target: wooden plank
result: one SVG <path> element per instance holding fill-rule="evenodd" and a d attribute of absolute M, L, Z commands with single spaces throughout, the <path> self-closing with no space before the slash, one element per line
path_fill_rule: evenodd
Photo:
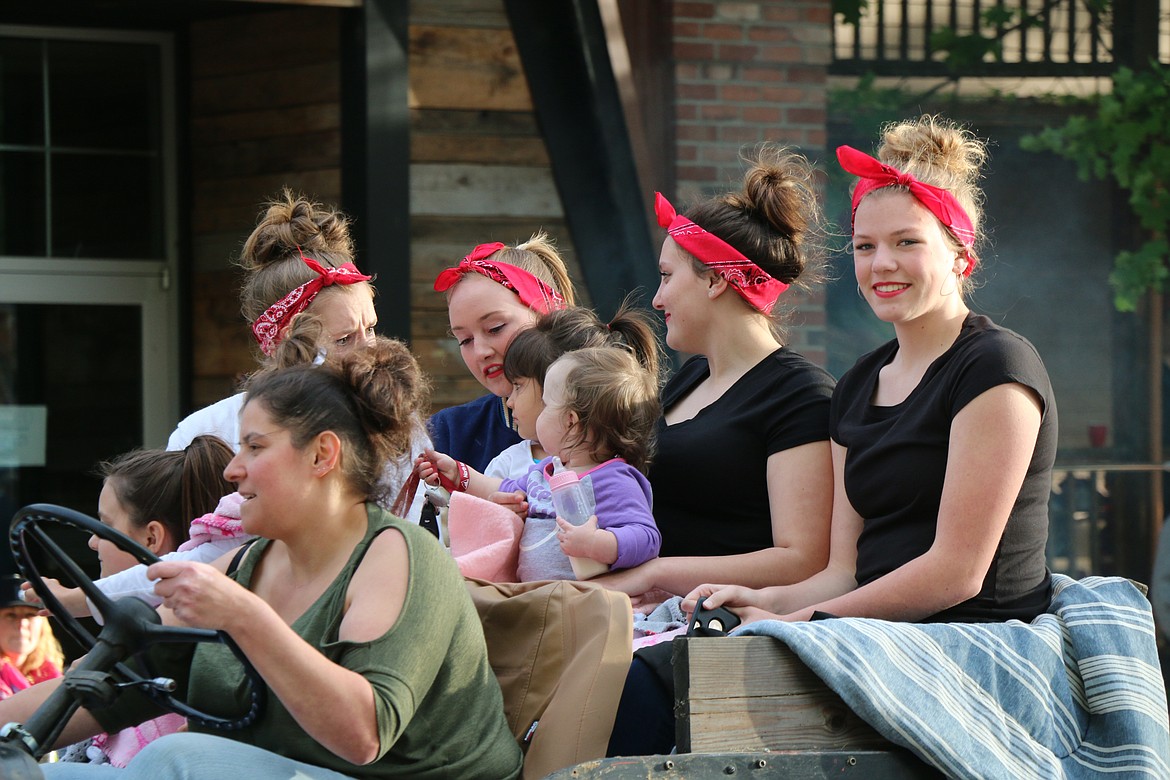
<path fill-rule="evenodd" d="M 532 101 L 516 47 L 510 30 L 445 27 L 412 24 L 410 30 L 409 56 L 410 108 L 439 108 L 532 111 Z"/>
<path fill-rule="evenodd" d="M 198 377 L 231 377 L 253 370 L 255 366 L 250 333 L 239 311 L 236 292 L 239 285 L 239 278 L 232 270 L 194 274 L 192 278 L 192 320 L 194 331 L 197 335 L 198 348 L 195 352 L 194 371 Z"/>
<path fill-rule="evenodd" d="M 746 752 L 769 750 L 880 748 L 890 744 L 852 711 L 784 645 L 768 637 L 676 639 L 675 654 L 679 751 L 689 752 Z"/>
<path fill-rule="evenodd" d="M 192 168 L 200 179 L 231 178 L 275 173 L 290 170 L 309 170 L 339 166 L 341 156 L 341 132 L 336 129 L 290 136 L 202 145 L 192 149 Z"/>
<path fill-rule="evenodd" d="M 257 105 L 272 107 L 297 106 L 339 101 L 340 96 L 340 67 L 337 61 L 299 65 L 291 67 L 192 80 L 192 114 L 203 116 L 256 110 Z"/>
<path fill-rule="evenodd" d="M 190 28 L 190 63 L 192 78 L 197 79 L 255 71 L 276 70 L 307 64 L 332 61 L 338 57 L 340 20 L 339 12 L 334 9 L 300 9 L 280 10 L 268 8 L 257 8 L 252 12 L 194 21 Z"/>
<path fill-rule="evenodd" d="M 419 135 L 412 135 L 411 146 L 411 162 L 424 163 L 473 163 L 530 166 L 548 166 L 549 158 L 543 139 L 538 137 L 528 138 L 459 135 L 455 134 L 437 134 Z"/>
<path fill-rule="evenodd" d="M 741 775 L 757 780 L 907 780 L 914 778 L 936 780 L 944 776 L 905 750 L 889 751 L 848 750 L 844 751 L 800 751 L 785 753 L 763 751 L 755 753 L 716 753 L 618 757 L 591 760 L 560 769 L 546 776 L 543 780 L 579 780 L 583 778 L 625 780 L 640 778 L 644 780 L 704 780 Z"/>
<path fill-rule="evenodd" d="M 416 163 L 411 165 L 411 216 L 424 215 L 561 217 L 563 213 L 558 193 L 550 169 L 524 166 Z"/>
<path fill-rule="evenodd" d="M 512 137 L 541 137 L 541 132 L 534 113 L 480 110 L 443 109 L 424 108 L 409 110 L 412 134 L 446 133 L 478 136 L 482 135 Z"/>
<path fill-rule="evenodd" d="M 194 182 L 192 229 L 197 235 L 236 230 L 243 224 L 250 233 L 262 204 L 286 186 L 324 203 L 338 203 L 340 195 L 340 173 L 336 168 L 311 171 L 289 171 L 258 176 Z"/>
<path fill-rule="evenodd" d="M 414 162 L 478 162 L 488 164 L 512 164 L 548 167 L 549 159 L 542 135 L 533 113 L 473 110 L 417 109 L 410 111 L 411 127 L 411 155 Z"/>
<path fill-rule="evenodd" d="M 206 144 L 267 139 L 341 129 L 341 114 L 336 102 L 241 111 L 228 114 L 217 114 L 193 117 L 191 123 L 192 145 L 197 147 Z"/>
<path fill-rule="evenodd" d="M 239 226 L 238 230 L 230 230 L 216 233 L 198 234 L 192 236 L 192 269 L 195 274 L 230 271 L 237 274 L 234 262 L 238 257 L 244 242 L 254 226 L 255 214 L 253 221 Z"/>
<path fill-rule="evenodd" d="M 561 219 L 495 215 L 487 217 L 465 216 L 455 217 L 444 215 L 415 215 L 411 221 L 411 239 L 413 245 L 449 245 L 455 252 L 464 249 L 455 259 L 459 259 L 476 244 L 498 240 L 508 244 L 514 244 L 525 240 L 538 230 L 544 229 L 555 239 L 562 254 L 573 254 L 572 243 L 565 221 Z"/>
<path fill-rule="evenodd" d="M 509 24 L 503 5 L 503 0 L 410 0 L 410 25 L 421 25 L 502 28 L 508 28 Z"/>

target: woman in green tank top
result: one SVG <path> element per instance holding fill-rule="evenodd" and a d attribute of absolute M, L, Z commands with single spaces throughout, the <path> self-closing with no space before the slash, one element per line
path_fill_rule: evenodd
<path fill-rule="evenodd" d="M 268 685 L 267 704 L 254 724 L 225 736 L 191 732 L 169 735 L 149 744 L 121 773 L 126 778 L 306 777 L 311 778 L 508 778 L 518 776 L 523 758 L 505 720 L 500 689 L 490 668 L 480 623 L 455 564 L 430 534 L 381 510 L 371 499 L 384 463 L 409 448 L 411 418 L 424 402 L 426 381 L 404 344 L 381 338 L 370 350 L 330 358 L 321 366 L 305 365 L 261 373 L 250 382 L 241 418 L 241 448 L 224 473 L 245 496 L 240 518 L 246 531 L 261 537 L 229 576 L 227 559 L 212 565 L 183 562 L 158 562 L 149 571 L 173 623 L 228 632 Z M 189 702 L 220 712 L 244 695 L 237 666 L 216 647 L 201 645 L 186 669 L 160 669 L 186 683 Z M 125 696 L 114 709 L 76 714 L 60 739 L 64 744 L 153 715 L 140 697 Z M 49 778 L 115 776 L 110 768 L 81 764 L 54 764 L 45 766 Z M 1 721 L 21 720 L 42 697 L 27 697 L 27 708 L 0 709 Z M 292 336 L 280 348 L 296 348 Z"/>

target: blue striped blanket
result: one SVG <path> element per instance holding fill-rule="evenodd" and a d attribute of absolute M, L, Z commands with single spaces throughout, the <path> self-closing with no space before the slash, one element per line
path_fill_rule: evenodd
<path fill-rule="evenodd" d="M 1054 596 L 1049 611 L 1028 624 L 1017 621 L 994 624 L 912 624 L 851 618 L 798 623 L 763 621 L 746 626 L 734 633 L 772 636 L 784 642 L 858 714 L 891 742 L 904 746 L 948 776 L 956 778 L 1116 778 L 1170 778 L 1170 743 L 1166 691 L 1159 664 L 1149 601 L 1126 579 L 1093 577 L 1077 580 L 1054 574 Z"/>

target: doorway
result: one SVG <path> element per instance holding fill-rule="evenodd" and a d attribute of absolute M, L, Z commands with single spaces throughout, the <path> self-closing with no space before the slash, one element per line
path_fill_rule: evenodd
<path fill-rule="evenodd" d="M 162 446 L 178 415 L 177 219 L 176 206 L 172 36 L 166 33 L 0 26 L 0 516 L 5 527 L 17 508 L 34 501 L 62 504 L 94 516 L 100 483 L 94 472 L 97 463 L 139 446 Z M 15 569 L 6 545 L 0 555 L 0 575 Z M 82 561 L 92 558 L 81 540 L 67 540 Z"/>

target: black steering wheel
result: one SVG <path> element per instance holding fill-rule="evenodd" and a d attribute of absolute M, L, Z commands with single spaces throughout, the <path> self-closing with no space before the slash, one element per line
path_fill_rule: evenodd
<path fill-rule="evenodd" d="M 150 645 L 170 643 L 216 642 L 226 645 L 243 666 L 250 690 L 250 705 L 247 712 L 233 719 L 197 710 L 173 695 L 163 679 L 146 677 L 120 661 L 113 665 L 113 673 L 120 687 L 137 686 L 159 705 L 202 726 L 222 730 L 238 730 L 252 723 L 262 709 L 265 684 L 248 659 L 229 636 L 221 631 L 175 626 L 163 626 L 157 612 L 138 599 L 111 601 L 45 531 L 42 526 L 48 523 L 75 528 L 110 542 L 148 566 L 160 560 L 156 555 L 130 538 L 97 520 L 68 508 L 47 504 L 32 504 L 18 511 L 11 524 L 10 543 L 20 570 L 44 604 L 88 654 L 106 636 L 105 629 L 96 638 L 66 610 L 46 584 L 30 550 L 30 542 L 43 551 L 64 571 L 71 584 L 81 589 L 109 628 L 111 616 L 118 617 L 121 624 L 131 623 L 131 641 L 120 640 L 124 660 L 134 654 L 150 674 L 151 665 L 145 653 Z M 121 607 L 127 602 L 133 602 L 129 611 Z"/>

